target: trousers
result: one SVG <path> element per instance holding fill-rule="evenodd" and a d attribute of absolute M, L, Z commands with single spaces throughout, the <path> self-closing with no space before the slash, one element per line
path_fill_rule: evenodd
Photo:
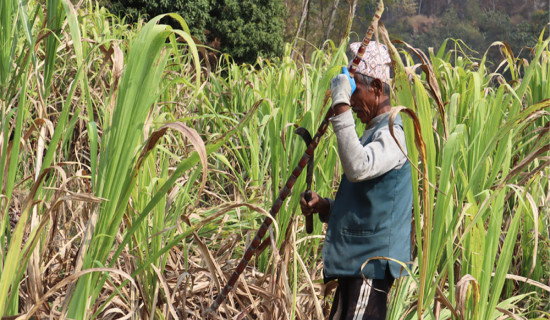
<path fill-rule="evenodd" d="M 391 275 L 386 269 L 385 279 L 343 278 L 338 278 L 338 286 L 336 290 L 334 300 L 329 317 L 330 320 L 360 320 L 364 319 L 375 320 L 385 320 L 387 309 L 387 297 L 395 279 Z"/>

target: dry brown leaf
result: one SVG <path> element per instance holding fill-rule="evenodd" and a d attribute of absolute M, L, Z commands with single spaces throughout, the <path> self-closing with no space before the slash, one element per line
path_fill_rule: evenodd
<path fill-rule="evenodd" d="M 91 268 L 83 271 L 77 272 L 70 275 L 65 278 L 59 282 L 43 295 L 37 303 L 33 307 L 29 312 L 18 317 L 17 320 L 29 320 L 36 312 L 40 306 L 48 301 L 48 298 L 52 296 L 64 287 L 69 284 L 74 282 L 84 275 L 89 273 L 98 272 L 104 272 L 113 273 L 121 276 L 130 282 L 131 285 L 137 290 L 137 286 L 133 278 L 128 273 L 121 271 L 117 269 L 109 268 Z M 136 303 L 131 312 L 127 314 L 127 316 L 120 319 L 126 319 L 131 317 L 135 312 L 137 307 Z"/>
<path fill-rule="evenodd" d="M 480 297 L 480 291 L 479 284 L 475 278 L 471 275 L 467 274 L 460 279 L 456 285 L 455 289 L 456 303 L 456 308 L 461 318 L 461 319 L 465 319 L 465 310 L 467 303 L 469 295 L 468 293 L 470 288 L 472 289 L 473 293 L 473 298 L 474 306 L 478 304 Z"/>
<path fill-rule="evenodd" d="M 153 264 L 151 264 L 151 266 L 157 275 L 165 294 L 166 302 L 168 309 L 168 310 L 174 319 L 180 320 L 179 319 L 173 305 L 169 288 L 166 280 L 162 274 L 158 267 L 157 267 Z M 169 315 L 165 313 L 164 317 L 168 320 L 170 319 Z"/>
<path fill-rule="evenodd" d="M 517 320 L 523 320 L 527 318 L 521 317 L 508 310 L 498 307 L 496 307 L 497 310 L 505 314 L 507 316 L 505 316 L 501 319 L 507 319 L 511 318 Z M 500 318 L 501 317 L 497 318 L 500 319 Z"/>

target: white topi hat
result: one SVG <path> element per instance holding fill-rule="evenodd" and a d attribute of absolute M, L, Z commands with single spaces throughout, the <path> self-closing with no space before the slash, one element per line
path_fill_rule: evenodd
<path fill-rule="evenodd" d="M 383 44 L 374 41 L 370 41 L 366 49 L 361 61 L 358 65 L 356 72 L 375 78 L 379 79 L 383 82 L 389 85 L 390 83 L 390 71 L 391 59 L 387 47 Z M 355 56 L 361 46 L 361 42 L 350 43 L 350 48 Z"/>

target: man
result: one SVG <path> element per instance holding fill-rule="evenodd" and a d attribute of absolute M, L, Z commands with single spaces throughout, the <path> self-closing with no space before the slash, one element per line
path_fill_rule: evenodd
<path fill-rule="evenodd" d="M 352 80 L 346 70 L 331 81 L 332 100 L 335 116 L 330 119 L 337 139 L 339 156 L 344 172 L 335 199 L 322 198 L 313 191 L 311 200 L 307 203 L 302 193 L 301 208 L 304 215 L 318 213 L 320 220 L 328 224 L 323 251 L 324 273 L 325 281 L 337 279 L 338 285 L 329 319 L 385 319 L 387 308 L 387 295 L 395 278 L 405 274 L 399 263 L 374 258 L 362 268 L 363 263 L 373 257 L 388 257 L 405 263 L 410 261 L 410 247 L 412 196 L 410 165 L 389 131 L 388 121 L 391 108 L 390 91 L 390 58 L 386 47 L 371 40 Z M 405 137 L 400 116 L 394 121 L 394 133 L 401 146 L 406 151 Z M 352 110 L 366 127 L 362 137 L 357 136 Z M 354 43 L 349 47 L 356 53 L 361 43 Z"/>

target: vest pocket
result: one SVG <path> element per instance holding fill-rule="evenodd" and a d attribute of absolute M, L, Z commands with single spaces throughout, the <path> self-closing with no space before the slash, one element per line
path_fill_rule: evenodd
<path fill-rule="evenodd" d="M 375 231 L 371 229 L 361 229 L 345 228 L 341 228 L 343 229 L 341 231 L 342 235 L 360 237 L 370 236 L 376 233 L 375 232 Z"/>

